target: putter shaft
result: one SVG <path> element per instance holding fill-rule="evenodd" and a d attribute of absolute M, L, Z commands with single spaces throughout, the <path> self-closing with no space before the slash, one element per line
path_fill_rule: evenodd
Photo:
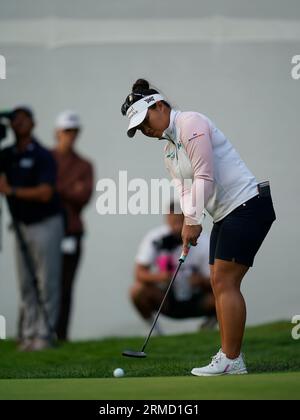
<path fill-rule="evenodd" d="M 165 301 L 170 290 L 176 278 L 178 272 L 181 266 L 184 261 L 181 256 L 179 263 L 175 272 L 172 279 L 169 284 L 163 299 L 159 308 L 156 315 L 149 333 L 146 339 L 142 348 L 141 352 L 144 352 L 145 349 L 151 336 L 151 335 L 156 324 L 160 314 Z"/>
<path fill-rule="evenodd" d="M 152 325 L 149 333 L 146 339 L 140 352 L 136 352 L 129 350 L 122 352 L 123 356 L 132 357 L 142 358 L 146 357 L 146 353 L 144 351 L 147 345 L 157 321 L 168 294 L 176 278 L 178 272 L 181 266 L 184 262 L 187 256 L 187 255 L 182 254 L 180 258 L 179 259 L 179 263 L 166 291 L 163 299 L 158 310 Z"/>

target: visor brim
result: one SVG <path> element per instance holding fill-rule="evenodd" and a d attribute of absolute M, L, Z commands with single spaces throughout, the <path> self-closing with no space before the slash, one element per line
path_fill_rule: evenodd
<path fill-rule="evenodd" d="M 127 133 L 128 137 L 132 138 L 135 134 L 138 126 L 143 122 L 147 114 L 148 110 L 149 109 L 146 109 L 141 112 L 133 116 L 130 120 L 129 127 L 128 125 Z"/>

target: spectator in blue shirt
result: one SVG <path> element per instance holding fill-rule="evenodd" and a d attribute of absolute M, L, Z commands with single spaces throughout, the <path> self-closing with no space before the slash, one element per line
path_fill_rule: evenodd
<path fill-rule="evenodd" d="M 55 328 L 59 309 L 61 258 L 60 246 L 63 235 L 63 220 L 58 196 L 55 191 L 56 177 L 56 165 L 51 153 L 38 143 L 32 134 L 34 127 L 34 117 L 31 109 L 24 107 L 17 107 L 10 115 L 11 127 L 15 135 L 15 145 L 2 150 L 0 160 L 0 193 L 7 197 L 11 215 L 19 226 L 29 254 L 34 266 L 34 270 L 37 276 L 38 284 L 33 281 L 33 277 L 28 267 L 28 263 L 20 246 L 19 240 L 16 240 L 16 259 L 19 281 L 22 317 L 20 350 L 27 351 L 36 351 L 50 347 L 52 343 L 52 332 Z"/>

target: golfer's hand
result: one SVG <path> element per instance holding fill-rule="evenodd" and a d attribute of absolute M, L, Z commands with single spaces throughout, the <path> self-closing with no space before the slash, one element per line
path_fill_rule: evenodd
<path fill-rule="evenodd" d="M 183 255 L 187 255 L 189 251 L 189 245 L 192 246 L 196 246 L 197 244 L 197 240 L 199 237 L 202 231 L 202 225 L 188 225 L 184 224 L 182 230 L 183 251 Z"/>

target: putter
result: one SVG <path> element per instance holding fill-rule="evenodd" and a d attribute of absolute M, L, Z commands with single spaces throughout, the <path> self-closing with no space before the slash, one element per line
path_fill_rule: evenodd
<path fill-rule="evenodd" d="M 149 333 L 145 341 L 141 350 L 141 351 L 126 350 L 122 352 L 122 355 L 126 357 L 140 358 L 144 358 L 148 356 L 147 355 L 144 351 L 147 345 L 152 333 L 157 321 L 167 296 L 176 278 L 178 272 L 181 266 L 184 262 L 187 256 L 187 255 L 182 254 L 179 259 L 179 263 L 174 274 L 172 279 L 169 284 L 163 299 L 159 308 Z"/>

